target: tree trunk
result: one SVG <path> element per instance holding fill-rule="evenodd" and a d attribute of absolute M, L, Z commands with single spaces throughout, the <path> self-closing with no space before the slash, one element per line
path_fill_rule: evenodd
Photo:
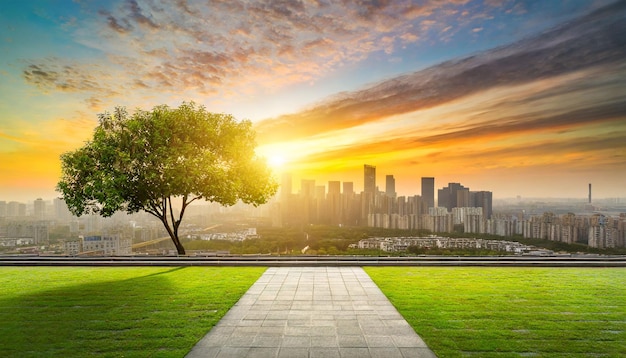
<path fill-rule="evenodd" d="M 186 255 L 185 249 L 184 248 L 179 239 L 176 234 L 176 236 L 171 236 L 173 242 L 177 250 L 178 255 Z"/>
<path fill-rule="evenodd" d="M 186 255 L 186 254 L 185 250 L 178 237 L 177 230 L 175 231 L 174 232 L 168 224 L 166 219 L 161 218 L 161 220 L 172 241 L 175 246 L 177 250 L 178 255 Z"/>

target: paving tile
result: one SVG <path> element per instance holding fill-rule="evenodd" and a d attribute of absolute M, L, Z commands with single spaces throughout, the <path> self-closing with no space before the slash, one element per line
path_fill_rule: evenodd
<path fill-rule="evenodd" d="M 338 348 L 310 348 L 309 353 L 309 358 L 339 358 L 341 357 Z"/>
<path fill-rule="evenodd" d="M 370 335 L 366 335 L 365 338 L 370 348 L 375 347 L 375 348 L 388 347 L 395 347 L 395 343 L 392 338 L 391 336 L 374 335 L 374 336 Z"/>
<path fill-rule="evenodd" d="M 369 348 L 341 348 L 339 349 L 340 353 L 340 357 L 343 358 L 364 358 L 371 357 L 370 353 L 368 349 Z"/>
<path fill-rule="evenodd" d="M 299 348 L 283 347 L 282 349 L 281 347 L 278 356 L 278 358 L 308 358 L 309 356 L 309 351 L 308 347 L 306 348 Z"/>
<path fill-rule="evenodd" d="M 369 350 L 370 356 L 373 358 L 403 358 L 403 357 L 402 353 L 399 348 L 395 347 L 370 347 Z"/>
<path fill-rule="evenodd" d="M 308 349 L 311 345 L 311 338 L 308 336 L 284 336 L 282 342 L 282 347 L 295 347 L 306 348 Z"/>
<path fill-rule="evenodd" d="M 337 338 L 334 336 L 314 336 L 310 337 L 310 346 L 313 347 L 337 348 L 338 346 Z"/>
<path fill-rule="evenodd" d="M 219 352 L 216 357 L 219 358 L 238 358 L 245 357 L 250 349 L 249 347 L 242 348 L 228 347 L 223 347 Z M 200 355 L 196 355 L 196 357 L 203 357 Z"/>
<path fill-rule="evenodd" d="M 275 358 L 278 354 L 279 348 L 254 347 L 249 349 L 249 350 L 245 356 L 247 358 Z"/>
<path fill-rule="evenodd" d="M 339 335 L 338 338 L 338 342 L 340 347 L 354 348 L 357 347 L 367 347 L 367 343 L 363 335 Z"/>
<path fill-rule="evenodd" d="M 276 267 L 269 268 L 224 317 L 188 354 L 188 358 L 213 357 L 251 357 L 255 358 L 272 357 L 325 357 L 383 357 L 387 358 L 406 357 L 436 357 L 360 267 Z"/>
<path fill-rule="evenodd" d="M 206 336 L 198 343 L 205 347 L 220 347 L 225 345 L 228 340 L 230 336 L 230 335 L 215 334 L 211 334 Z"/>

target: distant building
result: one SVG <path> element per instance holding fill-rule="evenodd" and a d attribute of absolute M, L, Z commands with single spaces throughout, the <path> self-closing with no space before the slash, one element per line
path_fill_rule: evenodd
<path fill-rule="evenodd" d="M 368 164 L 364 165 L 364 192 L 370 194 L 374 194 L 376 191 L 376 168 L 375 166 L 367 165 Z"/>
<path fill-rule="evenodd" d="M 66 241 L 64 244 L 65 254 L 68 255 L 77 255 L 83 251 L 82 248 L 82 244 L 81 240 L 74 240 L 70 241 Z"/>
<path fill-rule="evenodd" d="M 391 198 L 396 198 L 395 179 L 393 175 L 386 175 L 386 195 Z"/>
<path fill-rule="evenodd" d="M 449 183 L 448 186 L 438 190 L 438 207 L 444 207 L 450 210 L 455 207 L 458 207 L 457 202 L 458 196 L 457 191 L 467 189 L 459 183 Z"/>
<path fill-rule="evenodd" d="M 328 222 L 332 225 L 337 225 L 341 224 L 342 214 L 342 200 L 340 188 L 341 188 L 341 183 L 338 181 L 329 181 L 328 186 L 328 193 L 326 198 L 327 210 L 326 214 L 328 218 L 327 222 Z"/>
<path fill-rule="evenodd" d="M 82 248 L 83 252 L 92 252 L 104 255 L 130 255 L 132 252 L 132 239 L 119 236 L 121 235 L 103 236 L 97 235 L 99 236 L 86 236 L 82 238 Z"/>
<path fill-rule="evenodd" d="M 491 219 L 493 214 L 493 193 L 489 191 L 478 191 L 476 192 L 471 192 L 472 199 L 471 206 L 476 207 L 480 207 L 483 209 L 483 213 L 486 219 Z"/>
<path fill-rule="evenodd" d="M 22 217 L 26 216 L 26 206 L 24 203 L 14 202 L 16 201 L 12 201 L 7 204 L 7 211 L 6 216 L 9 217 Z"/>
<path fill-rule="evenodd" d="M 434 190 L 435 186 L 434 181 L 434 177 L 421 177 L 421 196 L 424 201 L 428 207 L 435 207 L 434 198 Z"/>
<path fill-rule="evenodd" d="M 73 220 L 73 216 L 69 210 L 64 200 L 59 198 L 55 198 L 53 201 L 54 216 L 56 220 L 60 220 L 59 221 L 64 223 L 68 223 Z"/>
<path fill-rule="evenodd" d="M 16 221 L 9 221 L 6 227 L 7 233 L 7 237 L 14 238 L 32 239 L 34 244 L 38 244 L 47 243 L 49 238 L 48 227 L 46 222 L 42 221 L 22 220 Z"/>

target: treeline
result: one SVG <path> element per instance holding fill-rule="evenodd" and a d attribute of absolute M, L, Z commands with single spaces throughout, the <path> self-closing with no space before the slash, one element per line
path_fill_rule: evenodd
<path fill-rule="evenodd" d="M 393 255 L 379 250 L 362 250 L 350 248 L 350 244 L 356 244 L 359 240 L 375 237 L 418 237 L 433 234 L 425 230 L 411 230 L 358 227 L 340 227 L 332 226 L 312 225 L 300 228 L 284 228 L 258 227 L 257 232 L 261 238 L 241 241 L 215 240 L 208 241 L 198 240 L 189 240 L 183 243 L 188 250 L 216 251 L 227 251 L 232 254 L 317 255 Z M 521 236 L 503 237 L 495 235 L 483 234 L 451 233 L 435 233 L 443 237 L 457 237 L 478 238 L 490 240 L 516 241 L 521 243 L 551 250 L 555 252 L 613 254 L 626 254 L 626 249 L 595 249 L 583 244 L 569 244 L 539 239 L 525 239 Z M 432 255 L 453 255 L 457 256 L 478 255 L 503 255 L 503 252 L 479 249 L 450 249 L 409 247 L 406 253 L 393 253 L 398 256 L 423 254 Z"/>

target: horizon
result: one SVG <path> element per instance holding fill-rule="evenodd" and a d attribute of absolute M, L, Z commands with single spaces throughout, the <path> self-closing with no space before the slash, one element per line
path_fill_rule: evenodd
<path fill-rule="evenodd" d="M 8 4 L 0 17 L 5 30 L 0 42 L 0 200 L 25 202 L 60 196 L 54 190 L 60 175 L 60 154 L 76 149 L 91 137 L 98 114 L 119 107 L 148 109 L 161 104 L 177 106 L 184 101 L 194 101 L 211 111 L 231 113 L 238 119 L 251 119 L 257 131 L 258 153 L 268 159 L 279 183 L 282 172 L 292 172 L 294 189 L 302 178 L 326 185 L 330 181 L 353 181 L 356 193 L 363 187 L 363 164 L 377 166 L 377 185 L 382 189 L 385 175 L 394 175 L 398 195 L 420 195 L 420 177 L 435 177 L 436 190 L 456 181 L 473 190 L 491 191 L 495 198 L 587 198 L 587 183 L 593 183 L 593 198 L 626 198 L 626 97 L 626 65 L 622 62 L 626 55 L 626 0 L 523 2 L 504 0 L 411 3 L 397 2 L 363 5 L 305 2 L 280 5 L 237 1 L 219 4 L 185 2 L 119 0 L 99 3 L 66 2 L 54 5 L 28 1 Z"/>

